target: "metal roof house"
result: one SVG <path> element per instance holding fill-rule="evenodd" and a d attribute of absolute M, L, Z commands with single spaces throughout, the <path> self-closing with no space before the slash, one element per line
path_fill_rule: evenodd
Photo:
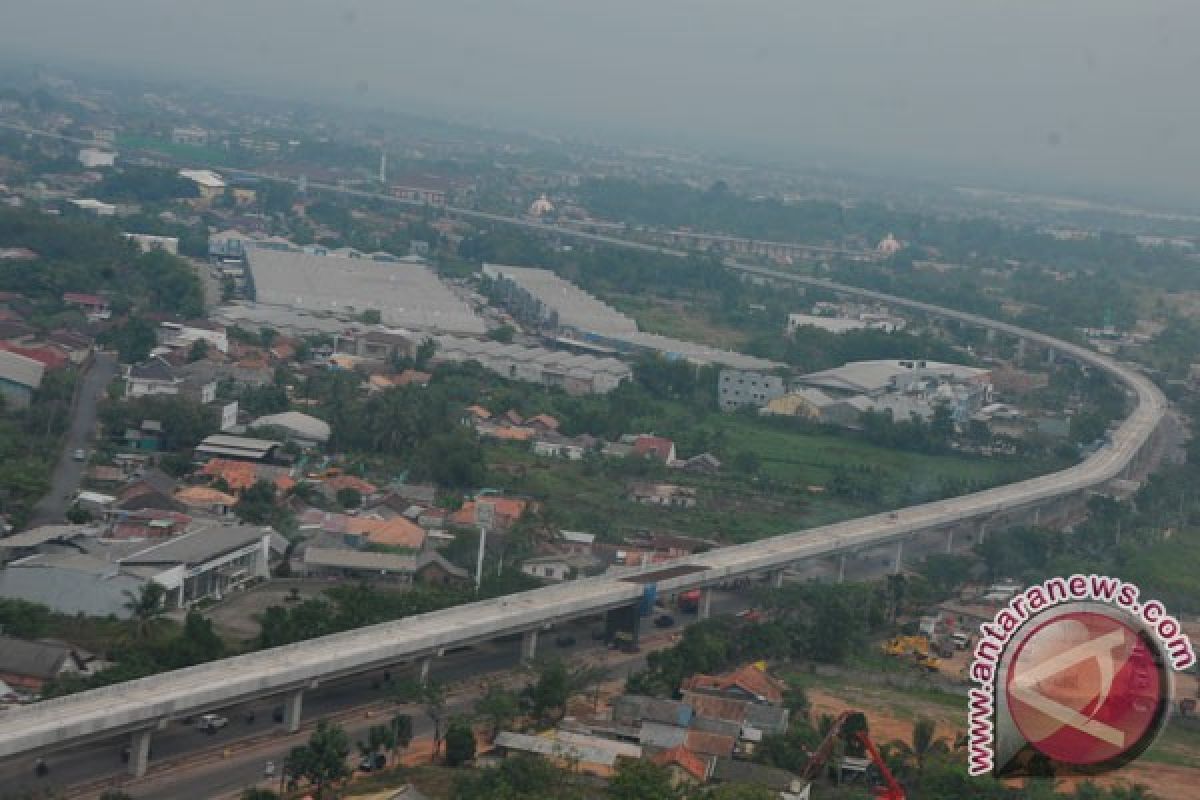
<path fill-rule="evenodd" d="M 11 407 L 24 408 L 30 404 L 34 391 L 40 387 L 44 375 L 45 367 L 41 362 L 6 350 L 0 350 L 0 392 Z"/>

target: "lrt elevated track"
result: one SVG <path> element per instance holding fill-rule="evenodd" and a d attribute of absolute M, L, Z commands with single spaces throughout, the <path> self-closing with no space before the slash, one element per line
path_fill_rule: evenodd
<path fill-rule="evenodd" d="M 125 734 L 132 734 L 130 769 L 136 775 L 145 772 L 151 734 L 173 720 L 259 698 L 283 695 L 288 729 L 298 728 L 303 692 L 326 681 L 404 663 L 420 662 L 425 677 L 431 661 L 449 649 L 518 634 L 525 636 L 524 654 L 532 655 L 538 632 L 560 622 L 641 604 L 650 583 L 662 594 L 714 586 L 728 581 L 767 574 L 779 579 L 794 564 L 903 542 L 919 534 L 989 519 L 1015 510 L 1035 508 L 1097 489 L 1128 472 L 1152 439 L 1167 410 L 1166 398 L 1150 380 L 1133 368 L 1078 345 L 1014 325 L 918 301 L 817 278 L 729 261 L 726 267 L 764 280 L 800 283 L 892 304 L 1031 342 L 1109 375 L 1123 385 L 1135 405 L 1106 443 L 1079 464 L 1054 473 L 954 498 L 785 534 L 752 543 L 719 549 L 643 570 L 629 570 L 474 603 L 213 662 L 0 712 L 0 758 L 63 748 Z M 683 257 L 684 251 L 485 212 L 449 207 L 445 212 L 479 220 L 517 226 L 594 243 Z M 386 195 L 309 182 L 310 188 L 408 205 L 420 205 Z M 270 180 L 295 181 L 263 173 L 224 170 Z M 31 135 L 58 135 L 1 124 Z"/>
<path fill-rule="evenodd" d="M 1062 471 L 958 497 L 800 531 L 680 559 L 651 569 L 632 570 L 519 593 L 252 653 L 0 712 L 0 758 L 129 733 L 134 734 L 134 772 L 146 769 L 138 750 L 148 750 L 150 733 L 175 719 L 270 695 L 287 695 L 288 727 L 298 724 L 302 692 L 325 681 L 403 663 L 422 662 L 425 675 L 430 661 L 448 649 L 523 633 L 530 655 L 538 632 L 563 621 L 640 604 L 650 582 L 662 593 L 709 587 L 740 578 L 777 574 L 799 562 L 899 543 L 918 534 L 1063 499 L 1101 487 L 1126 472 L 1152 437 L 1167 409 L 1165 397 L 1149 379 L 1130 367 L 1072 343 L 979 316 L 822 280 L 737 264 L 732 268 L 773 280 L 797 280 L 840 292 L 884 301 L 1032 341 L 1106 373 L 1124 384 L 1136 404 L 1105 444 L 1080 463 Z"/>

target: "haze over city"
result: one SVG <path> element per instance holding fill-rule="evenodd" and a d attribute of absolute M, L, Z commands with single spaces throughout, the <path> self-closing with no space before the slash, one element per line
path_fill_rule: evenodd
<path fill-rule="evenodd" d="M 1191 204 L 1190 191 L 1200 177 L 1192 143 L 1200 137 L 1200 111 L 1189 100 L 1188 77 L 1199 65 L 1200 5 L 1182 0 L 1064 0 L 1048 3 L 832 0 L 798 3 L 790 0 L 569 3 L 529 0 L 504 3 L 275 0 L 164 3 L 147 0 L 90 3 L 48 0 L 5 10 L 0 51 L 64 65 L 93 65 L 143 77 L 182 78 L 248 91 L 273 90 L 315 100 L 332 99 L 549 132 L 674 143 L 771 160 L 1050 191 L 1092 191 L 1149 202 Z"/>

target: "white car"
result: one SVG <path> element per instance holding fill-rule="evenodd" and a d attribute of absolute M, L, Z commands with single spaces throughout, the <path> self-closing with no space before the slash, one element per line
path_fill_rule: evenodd
<path fill-rule="evenodd" d="M 82 462 L 86 460 L 87 456 L 86 450 L 82 448 L 78 448 L 73 451 L 73 460 Z"/>
<path fill-rule="evenodd" d="M 216 714 L 205 714 L 197 718 L 195 725 L 198 730 L 214 733 L 224 727 L 228 724 L 228 719 Z"/>

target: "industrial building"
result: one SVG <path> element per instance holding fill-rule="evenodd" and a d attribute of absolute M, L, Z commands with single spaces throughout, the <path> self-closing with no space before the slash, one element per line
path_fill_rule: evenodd
<path fill-rule="evenodd" d="M 548 270 L 484 263 L 483 274 L 492 281 L 494 296 L 508 308 L 516 318 L 547 333 L 558 336 L 563 343 L 583 348 L 601 348 L 628 355 L 657 354 L 670 359 L 682 359 L 698 365 L 718 365 L 747 370 L 768 370 L 783 366 L 777 362 L 650 333 L 639 331 L 636 321 L 604 303 L 582 289 Z"/>
<path fill-rule="evenodd" d="M 256 247 L 245 250 L 250 282 L 258 303 L 316 312 L 355 315 L 378 310 L 383 325 L 427 331 L 478 335 L 485 332 L 484 322 L 464 301 L 454 295 L 431 270 L 418 264 L 385 262 L 369 258 L 343 258 L 338 256 L 282 251 Z"/>
<path fill-rule="evenodd" d="M 511 379 L 562 388 L 572 395 L 607 393 L 632 376 L 632 370 L 628 365 L 618 360 L 504 343 L 446 336 L 435 338 L 437 348 L 435 358 L 442 361 L 457 362 L 476 361 L 490 371 Z"/>
<path fill-rule="evenodd" d="M 773 399 L 783 396 L 787 391 L 783 378 L 777 375 L 741 370 L 721 369 L 718 379 L 718 405 L 722 411 L 731 411 L 746 407 L 763 408 Z"/>

